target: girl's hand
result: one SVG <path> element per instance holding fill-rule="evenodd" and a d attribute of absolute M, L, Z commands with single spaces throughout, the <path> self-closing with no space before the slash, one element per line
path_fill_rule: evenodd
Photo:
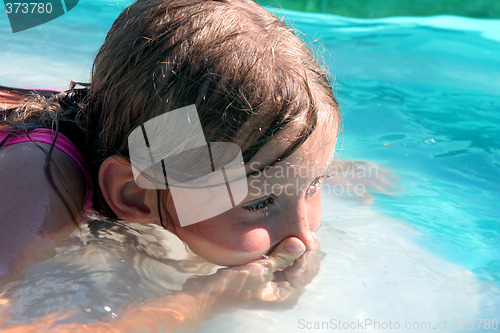
<path fill-rule="evenodd" d="M 182 328 L 189 330 L 197 327 L 201 321 L 227 310 L 244 307 L 261 308 L 277 307 L 288 308 L 296 304 L 305 287 L 319 271 L 320 262 L 323 257 L 321 252 L 313 250 L 306 252 L 304 244 L 298 239 L 293 236 L 282 241 L 267 258 L 261 259 L 242 266 L 238 266 L 220 269 L 214 275 L 193 277 L 186 282 L 182 291 L 168 296 L 153 300 L 149 300 L 142 306 L 131 306 L 113 322 L 109 322 L 109 328 L 117 329 L 117 332 L 155 332 L 159 330 L 176 331 Z"/>
<path fill-rule="evenodd" d="M 319 272 L 320 262 L 322 255 L 319 251 L 311 250 L 305 253 L 305 246 L 300 240 L 294 237 L 290 237 L 281 242 L 267 258 L 261 259 L 242 266 L 231 267 L 218 270 L 216 274 L 209 276 L 194 277 L 187 281 L 184 287 L 184 292 L 203 299 L 205 304 L 204 311 L 210 316 L 225 309 L 244 307 L 291 307 L 296 303 L 305 286 L 309 284 L 314 276 Z"/>

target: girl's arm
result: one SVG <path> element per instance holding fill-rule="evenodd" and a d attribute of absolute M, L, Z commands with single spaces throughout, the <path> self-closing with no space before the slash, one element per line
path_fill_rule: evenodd
<path fill-rule="evenodd" d="M 200 327 L 202 321 L 225 311 L 244 307 L 261 308 L 288 308 L 294 305 L 306 286 L 319 271 L 319 264 L 322 257 L 321 253 L 316 251 L 309 251 L 304 254 L 287 251 L 284 245 L 288 242 L 301 242 L 296 238 L 291 237 L 282 242 L 268 258 L 255 261 L 246 265 L 222 269 L 210 276 L 199 276 L 188 280 L 183 290 L 167 296 L 143 301 L 139 304 L 131 305 L 115 319 L 110 318 L 106 321 L 87 324 L 61 324 L 71 313 L 61 316 L 57 313 L 38 320 L 30 325 L 2 327 L 2 332 L 8 333 L 21 332 L 101 332 L 105 333 L 146 332 L 173 332 L 183 329 L 190 331 Z"/>
<path fill-rule="evenodd" d="M 122 332 L 175 332 L 181 329 L 188 331 L 199 328 L 203 321 L 226 311 L 244 308 L 276 308 L 285 309 L 294 306 L 305 287 L 319 271 L 322 253 L 314 250 L 304 254 L 291 252 L 286 249 L 285 245 L 290 242 L 294 242 L 305 248 L 301 241 L 294 237 L 290 237 L 277 246 L 268 258 L 258 260 L 242 266 L 236 266 L 218 270 L 215 274 L 207 276 L 198 276 L 188 280 L 182 291 L 160 298 L 147 300 L 143 304 L 129 306 L 117 319 L 104 323 L 97 323 L 83 326 L 93 331 Z"/>
<path fill-rule="evenodd" d="M 75 225 L 72 217 L 61 198 L 50 183 L 45 172 L 46 153 L 50 146 L 43 143 L 27 142 L 4 146 L 0 150 L 0 279 L 13 277 L 31 265 L 46 258 L 54 255 L 54 248 L 58 241 L 64 239 L 73 230 Z M 76 163 L 69 156 L 55 148 L 52 155 L 54 168 L 52 172 L 55 183 L 68 204 L 73 206 L 76 213 L 76 218 L 81 218 L 82 210 L 75 207 L 83 207 L 83 199 L 85 188 L 85 182 L 82 173 Z"/>

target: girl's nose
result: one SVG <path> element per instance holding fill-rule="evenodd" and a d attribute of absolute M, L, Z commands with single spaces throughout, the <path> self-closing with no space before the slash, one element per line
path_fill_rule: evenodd
<path fill-rule="evenodd" d="M 321 211 L 321 207 L 309 207 L 302 201 L 297 207 L 288 214 L 287 219 L 288 219 L 287 223 L 289 227 L 287 236 L 294 236 L 300 239 L 308 249 L 318 249 L 317 238 L 315 231 L 319 226 Z"/>
<path fill-rule="evenodd" d="M 307 249 L 316 249 L 318 246 L 317 241 L 317 237 L 315 232 L 309 228 L 309 224 L 305 221 L 302 221 L 300 225 L 297 226 L 296 232 L 289 236 L 294 236 L 298 238 L 303 242 Z"/>

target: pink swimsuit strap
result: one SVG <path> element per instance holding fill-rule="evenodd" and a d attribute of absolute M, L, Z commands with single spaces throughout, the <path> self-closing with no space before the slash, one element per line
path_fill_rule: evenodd
<path fill-rule="evenodd" d="M 84 173 L 86 184 L 86 192 L 84 202 L 84 209 L 87 211 L 92 206 L 93 188 L 93 184 L 90 175 L 86 169 L 86 165 L 85 158 L 81 151 L 66 137 L 62 134 L 58 132 L 55 144 L 56 148 L 62 151 L 75 161 Z M 50 129 L 39 128 L 39 129 L 28 130 L 29 137 L 25 132 L 21 131 L 16 132 L 5 142 L 4 146 L 20 143 L 28 142 L 30 141 L 51 144 L 53 143 L 56 132 Z M 10 132 L 0 132 L 0 142 L 5 139 Z"/>

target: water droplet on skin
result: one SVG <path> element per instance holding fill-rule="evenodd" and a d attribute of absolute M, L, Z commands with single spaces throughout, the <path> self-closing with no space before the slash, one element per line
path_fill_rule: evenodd
<path fill-rule="evenodd" d="M 104 306 L 104 310 L 108 312 L 112 311 L 110 310 L 112 309 L 108 306 Z"/>

